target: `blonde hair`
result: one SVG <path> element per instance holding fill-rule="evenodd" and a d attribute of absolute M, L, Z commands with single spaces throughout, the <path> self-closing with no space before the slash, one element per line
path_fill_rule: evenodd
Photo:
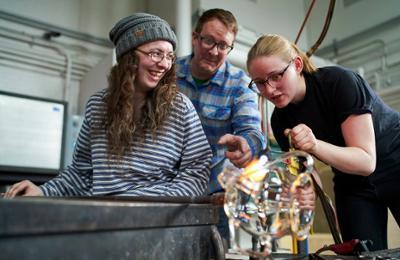
<path fill-rule="evenodd" d="M 267 56 L 276 55 L 288 62 L 289 62 L 297 55 L 301 57 L 303 61 L 303 68 L 302 72 L 310 73 L 317 71 L 316 67 L 307 55 L 303 52 L 293 43 L 288 40 L 282 36 L 273 34 L 268 34 L 260 37 L 252 47 L 248 53 L 247 62 L 247 69 L 252 60 L 260 56 Z"/>

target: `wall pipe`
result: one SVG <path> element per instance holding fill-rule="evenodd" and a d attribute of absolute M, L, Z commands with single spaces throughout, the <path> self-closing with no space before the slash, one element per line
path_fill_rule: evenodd
<path fill-rule="evenodd" d="M 177 56 L 190 55 L 192 47 L 191 42 L 192 24 L 191 17 L 191 1 L 185 0 L 176 0 L 176 32 L 178 40 Z"/>
<path fill-rule="evenodd" d="M 352 43 L 360 40 L 361 39 L 368 39 L 371 35 L 375 35 L 379 33 L 383 30 L 389 28 L 394 28 L 400 25 L 400 15 L 398 16 L 393 18 L 389 20 L 375 26 L 369 29 L 365 30 L 353 35 L 343 39 L 334 41 L 335 42 L 331 44 L 319 49 L 316 53 L 318 56 L 324 57 L 330 53 L 334 53 L 335 51 L 336 50 L 352 44 Z"/>
<path fill-rule="evenodd" d="M 108 39 L 96 37 L 91 35 L 71 30 L 60 27 L 32 19 L 6 12 L 0 10 L 0 18 L 6 20 L 16 23 L 25 25 L 30 27 L 52 32 L 57 32 L 64 36 L 70 37 L 71 38 L 80 40 L 103 46 L 112 48 L 112 43 Z"/>
<path fill-rule="evenodd" d="M 66 62 L 65 65 L 66 70 L 65 72 L 64 85 L 62 93 L 62 100 L 67 101 L 68 103 L 69 99 L 70 87 L 71 73 L 72 65 L 71 60 L 71 56 L 67 50 L 63 47 L 57 44 L 55 44 L 49 41 L 44 40 L 40 38 L 31 36 L 27 36 L 26 34 L 20 32 L 14 31 L 14 35 L 13 36 L 9 35 L 5 35 L 10 39 L 21 41 L 26 43 L 35 45 L 55 50 L 64 57 Z M 8 30 L 9 34 L 12 30 Z"/>

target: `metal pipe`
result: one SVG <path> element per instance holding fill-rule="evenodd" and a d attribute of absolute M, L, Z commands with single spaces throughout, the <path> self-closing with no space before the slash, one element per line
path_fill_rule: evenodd
<path fill-rule="evenodd" d="M 328 10 L 325 19 L 324 25 L 321 33 L 319 37 L 312 47 L 306 52 L 306 55 L 309 57 L 313 55 L 313 53 L 317 50 L 324 39 L 329 28 L 332 18 L 336 1 L 337 0 L 330 0 Z"/>
<path fill-rule="evenodd" d="M 348 37 L 341 40 L 335 40 L 335 42 L 334 43 L 322 48 L 317 51 L 316 50 L 316 55 L 323 57 L 324 57 L 330 53 L 332 53 L 336 50 L 352 44 L 352 43 L 361 40 L 359 39 L 364 39 L 368 38 L 372 35 L 375 35 L 382 32 L 382 30 L 386 30 L 389 28 L 394 28 L 398 26 L 399 26 L 400 22 L 400 15 L 399 15 L 373 27 L 367 30 L 358 33 Z"/>
<path fill-rule="evenodd" d="M 176 28 L 176 32 L 179 44 L 177 50 L 177 55 L 182 56 L 187 55 L 191 53 L 191 24 L 191 1 L 183 0 L 176 0 L 176 22 L 175 24 Z"/>
<path fill-rule="evenodd" d="M 340 63 L 350 59 L 354 59 L 354 56 L 359 56 L 365 52 L 371 53 L 370 52 L 369 48 L 376 49 L 380 48 L 384 49 L 385 45 L 385 42 L 381 40 L 374 40 L 369 42 L 352 47 L 347 49 L 341 53 L 336 55 L 337 56 L 333 58 L 336 62 Z M 374 45 L 379 45 L 375 48 Z"/>
<path fill-rule="evenodd" d="M 27 43 L 32 45 L 36 45 L 42 47 L 55 50 L 55 51 L 63 56 L 66 62 L 62 64 L 65 65 L 65 71 L 64 84 L 62 92 L 62 100 L 69 101 L 71 76 L 72 72 L 72 65 L 71 54 L 62 46 L 58 44 L 53 43 L 34 36 L 30 36 L 25 33 L 23 33 L 13 30 L 1 28 L 0 29 L 4 29 L 2 33 L 0 30 L 0 35 L 4 37 L 9 39 Z M 16 60 L 16 56 L 17 57 L 22 55 L 17 53 L 15 57 L 9 59 L 12 60 Z M 42 67 L 46 67 L 50 69 L 55 69 L 52 67 L 41 64 Z M 52 61 L 47 62 L 49 63 L 57 64 L 56 60 Z M 34 62 L 30 61 L 31 65 Z M 4 33 L 5 30 L 8 33 Z M 70 110 L 72 107 L 70 105 Z M 7 50 L 10 52 L 11 50 Z M 72 113 L 73 111 L 69 111 Z"/>
<path fill-rule="evenodd" d="M 60 72 L 64 69 L 65 65 L 64 59 L 60 59 L 57 57 L 48 56 L 38 53 L 28 52 L 22 49 L 18 49 L 7 46 L 0 46 L 0 53 L 1 57 L 10 60 L 14 60 L 22 63 L 29 64 L 33 66 L 40 66 L 46 68 L 50 70 L 54 70 Z M 83 76 L 92 68 L 90 66 L 79 63 L 72 62 L 73 73 Z"/>
<path fill-rule="evenodd" d="M 311 3 L 306 15 L 302 24 L 295 40 L 294 43 L 297 44 L 300 37 L 307 21 L 315 4 L 315 0 L 312 0 L 312 3 Z"/>
<path fill-rule="evenodd" d="M 40 29 L 49 32 L 57 32 L 64 36 L 88 42 L 107 47 L 112 47 L 111 43 L 108 39 L 96 37 L 91 35 L 71 30 L 60 27 L 46 23 L 36 20 L 17 15 L 0 10 L 0 18 L 6 20 L 16 23 L 26 25 L 30 27 Z"/>

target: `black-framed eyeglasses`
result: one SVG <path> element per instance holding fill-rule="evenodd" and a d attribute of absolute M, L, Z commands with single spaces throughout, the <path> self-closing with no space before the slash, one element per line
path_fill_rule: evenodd
<path fill-rule="evenodd" d="M 139 49 L 135 49 L 138 51 L 144 54 L 149 56 L 151 59 L 153 61 L 157 63 L 161 62 L 164 58 L 170 63 L 174 63 L 176 59 L 176 55 L 172 52 L 168 53 L 164 53 L 160 51 L 153 51 L 147 52 Z"/>
<path fill-rule="evenodd" d="M 275 84 L 279 82 L 283 77 L 285 73 L 288 69 L 291 64 L 292 64 L 293 60 L 293 58 L 288 64 L 282 71 L 271 75 L 264 80 L 260 79 L 261 80 L 255 79 L 257 80 L 251 80 L 251 81 L 248 86 L 249 88 L 253 90 L 253 86 L 252 88 L 253 83 L 256 85 L 257 89 L 261 92 L 262 89 L 268 85 L 271 87 L 273 87 L 272 83 L 273 84 Z"/>
<path fill-rule="evenodd" d="M 217 46 L 217 50 L 223 53 L 228 53 L 232 50 L 234 46 L 233 45 L 229 45 L 225 42 L 223 41 L 217 42 L 213 37 L 207 36 L 203 36 L 199 34 L 198 33 L 198 37 L 200 41 L 203 48 L 208 49 L 212 49 L 216 46 Z"/>

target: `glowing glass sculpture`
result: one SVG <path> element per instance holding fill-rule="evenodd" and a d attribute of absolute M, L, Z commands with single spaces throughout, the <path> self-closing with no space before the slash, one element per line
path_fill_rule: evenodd
<path fill-rule="evenodd" d="M 242 252 L 256 257 L 270 255 L 272 240 L 280 238 L 285 235 L 291 235 L 299 240 L 307 239 L 314 217 L 314 210 L 301 207 L 296 196 L 296 189 L 312 188 L 312 180 L 310 176 L 313 169 L 313 158 L 308 154 L 301 151 L 293 151 L 283 154 L 270 162 L 265 155 L 252 163 L 244 169 L 238 169 L 232 165 L 225 167 L 224 171 L 219 175 L 219 181 L 225 190 L 224 210 L 228 216 L 232 247 Z M 241 229 L 258 241 L 259 246 L 250 248 L 243 248 L 239 233 Z"/>

